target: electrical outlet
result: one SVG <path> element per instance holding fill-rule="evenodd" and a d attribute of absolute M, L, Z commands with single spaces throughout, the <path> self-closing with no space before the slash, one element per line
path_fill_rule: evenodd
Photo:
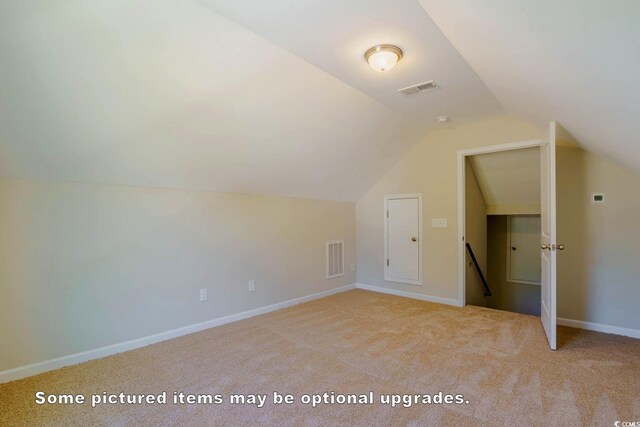
<path fill-rule="evenodd" d="M 207 288 L 203 288 L 201 289 L 200 290 L 200 302 L 207 301 L 208 297 L 208 293 Z"/>
<path fill-rule="evenodd" d="M 251 292 L 255 291 L 255 280 L 251 280 L 248 282 L 249 292 Z"/>

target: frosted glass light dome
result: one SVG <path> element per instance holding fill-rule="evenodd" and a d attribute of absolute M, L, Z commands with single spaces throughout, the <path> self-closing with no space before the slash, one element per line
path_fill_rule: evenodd
<path fill-rule="evenodd" d="M 381 72 L 387 71 L 393 68 L 402 57 L 403 54 L 401 49 L 396 46 L 390 45 L 378 45 L 369 49 L 365 54 L 365 58 L 373 70 Z"/>

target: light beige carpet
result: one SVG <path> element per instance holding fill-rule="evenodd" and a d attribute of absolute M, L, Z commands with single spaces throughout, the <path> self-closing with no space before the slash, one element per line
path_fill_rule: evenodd
<path fill-rule="evenodd" d="M 558 352 L 549 350 L 538 318 L 474 307 L 456 308 L 359 290 L 354 290 L 294 307 L 83 364 L 0 385 L 0 425 L 287 425 L 592 425 L 613 426 L 615 421 L 640 421 L 640 340 L 560 327 Z M 195 394 L 264 393 L 270 395 L 263 409 L 248 405 L 103 405 L 93 409 L 89 406 L 35 405 L 35 391 L 90 395 L 96 393 L 154 393 L 179 391 Z M 416 404 L 408 408 L 379 404 L 367 405 L 323 405 L 313 408 L 298 401 L 290 406 L 271 404 L 272 391 L 296 395 L 329 392 L 344 393 L 407 394 L 462 393 L 469 404 L 455 405 Z"/>

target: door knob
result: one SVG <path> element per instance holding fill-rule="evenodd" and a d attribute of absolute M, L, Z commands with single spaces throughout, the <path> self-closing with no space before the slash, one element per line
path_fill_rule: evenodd
<path fill-rule="evenodd" d="M 542 250 L 549 250 L 551 249 L 550 244 L 542 244 L 541 247 Z"/>
<path fill-rule="evenodd" d="M 417 238 L 416 237 L 412 237 L 411 240 L 412 242 L 416 242 L 417 240 Z"/>
<path fill-rule="evenodd" d="M 565 247 L 563 244 L 559 244 L 557 247 L 557 249 L 562 251 L 563 249 L 564 251 Z"/>

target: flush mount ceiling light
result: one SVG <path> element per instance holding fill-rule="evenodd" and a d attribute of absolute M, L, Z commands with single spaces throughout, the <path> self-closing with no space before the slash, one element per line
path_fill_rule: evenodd
<path fill-rule="evenodd" d="M 373 70 L 382 72 L 387 71 L 394 67 L 403 56 L 403 52 L 398 46 L 384 44 L 375 46 L 366 51 L 364 57 Z"/>

